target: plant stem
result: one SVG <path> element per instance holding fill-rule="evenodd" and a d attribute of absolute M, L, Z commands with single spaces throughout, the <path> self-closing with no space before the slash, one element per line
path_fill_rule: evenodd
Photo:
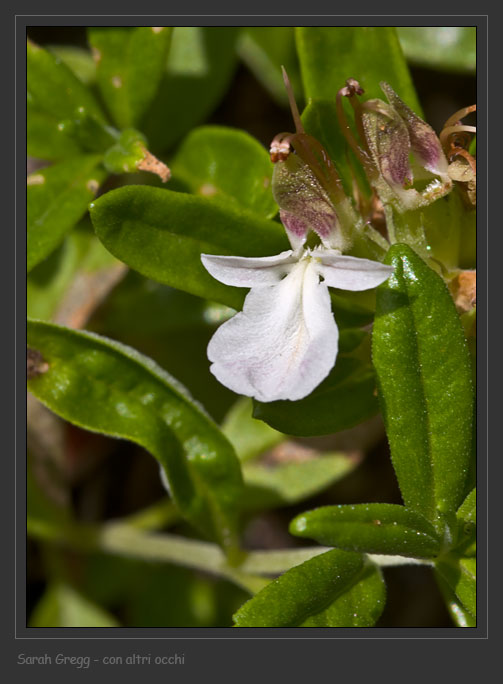
<path fill-rule="evenodd" d="M 259 590 L 268 583 L 267 576 L 273 577 L 330 549 L 320 546 L 297 549 L 290 549 L 271 551 L 254 551 L 247 554 L 239 567 L 231 567 L 220 547 L 212 543 L 184 538 L 176 535 L 145 532 L 122 522 L 118 523 L 109 523 L 100 527 L 96 527 L 72 524 L 65 526 L 57 526 L 47 522 L 42 525 L 29 524 L 28 533 L 35 538 L 63 545 L 84 552 L 99 552 L 152 561 L 171 563 L 194 569 L 211 573 L 229 580 L 253 593 Z M 429 561 L 399 556 L 369 555 L 370 560 L 383 567 L 410 564 L 422 564 L 431 565 Z"/>

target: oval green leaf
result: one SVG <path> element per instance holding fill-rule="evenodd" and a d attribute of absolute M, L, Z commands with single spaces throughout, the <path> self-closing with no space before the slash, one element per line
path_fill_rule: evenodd
<path fill-rule="evenodd" d="M 433 521 L 439 511 L 444 514 L 456 511 L 462 500 L 471 452 L 473 417 L 473 393 L 470 358 L 462 327 L 451 296 L 441 277 L 431 270 L 411 248 L 405 245 L 393 245 L 385 260 L 394 267 L 394 274 L 377 289 L 377 303 L 373 334 L 373 359 L 377 374 L 380 398 L 393 464 L 405 504 L 409 508 L 415 509 Z"/>
<path fill-rule="evenodd" d="M 45 405 L 63 418 L 83 428 L 116 437 L 128 439 L 146 448 L 157 458 L 166 473 L 173 499 L 186 519 L 208 536 L 215 537 L 226 547 L 236 545 L 236 519 L 242 483 L 239 463 L 231 445 L 207 415 L 180 384 L 153 362 L 129 347 L 91 333 L 78 331 L 38 321 L 28 321 L 28 345 L 39 352 L 48 366 L 28 381 L 29 390 Z"/>
<path fill-rule="evenodd" d="M 101 160 L 96 154 L 70 158 L 36 172 L 27 177 L 27 267 L 28 271 L 48 256 L 61 242 L 68 231 L 73 228 L 85 213 L 89 203 L 94 197 L 105 177 L 104 171 L 98 166 Z"/>
<path fill-rule="evenodd" d="M 88 29 L 88 36 L 97 64 L 96 78 L 104 101 L 114 120 L 120 128 L 132 127 L 137 125 L 149 107 L 159 87 L 165 66 L 172 33 L 172 27 L 142 27 L 93 27 Z"/>
<path fill-rule="evenodd" d="M 245 293 L 245 289 L 226 286 L 212 278 L 202 266 L 201 253 L 252 256 L 274 255 L 289 248 L 285 232 L 280 224 L 257 216 L 249 211 L 217 205 L 202 198 L 153 187 L 129 186 L 107 193 L 91 205 L 91 217 L 98 237 L 112 254 L 146 277 L 202 297 L 213 300 L 237 309 L 241 308 Z"/>
<path fill-rule="evenodd" d="M 378 412 L 378 402 L 375 393 L 375 377 L 370 365 L 353 358 L 339 358 L 334 369 L 326 379 L 307 397 L 298 401 L 277 401 L 265 403 L 254 400 L 254 417 L 264 421 L 272 427 L 284 433 L 296 436 L 312 436 L 329 434 L 352 427 Z"/>
<path fill-rule="evenodd" d="M 205 126 L 194 130 L 189 134 L 180 147 L 171 167 L 174 178 L 183 181 L 192 193 L 226 202 L 233 202 L 262 216 L 271 218 L 277 213 L 278 207 L 272 195 L 271 180 L 273 167 L 266 149 L 246 132 L 221 126 Z"/>
<path fill-rule="evenodd" d="M 432 525 L 418 513 L 406 509 L 402 506 L 391 504 L 359 504 L 353 505 L 324 506 L 302 514 L 293 519 L 290 525 L 290 532 L 297 536 L 313 539 L 322 544 L 348 550 L 368 553 L 402 555 L 412 557 L 428 558 L 437 555 L 440 549 L 440 542 Z"/>
<path fill-rule="evenodd" d="M 364 560 L 360 554 L 332 549 L 290 569 L 278 578 L 274 580 L 240 608 L 233 617 L 236 627 L 294 627 L 302 625 L 309 617 L 319 614 L 351 588 L 360 578 L 364 568 Z"/>

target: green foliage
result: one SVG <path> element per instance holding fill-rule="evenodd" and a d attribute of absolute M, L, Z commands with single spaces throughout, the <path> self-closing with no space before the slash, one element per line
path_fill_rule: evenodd
<path fill-rule="evenodd" d="M 364 91 L 358 102 L 342 97 L 348 129 L 363 141 L 352 107 L 383 95 L 379 84 L 385 80 L 418 116 L 423 116 L 406 60 L 434 69 L 467 73 L 474 71 L 475 29 L 471 27 L 89 27 L 89 47 L 27 45 L 27 154 L 51 163 L 30 174 L 27 183 L 27 236 L 28 388 L 59 420 L 39 406 L 41 416 L 32 417 L 27 485 L 27 530 L 38 543 L 46 588 L 28 620 L 33 627 L 119 626 L 115 614 L 125 626 L 229 626 L 248 627 L 372 627 L 381 615 L 387 597 L 380 566 L 414 563 L 431 567 L 455 625 L 476 626 L 476 518 L 474 404 L 475 307 L 460 316 L 446 284 L 463 270 L 476 268 L 476 211 L 466 203 L 465 184 L 458 182 L 447 196 L 413 211 L 394 211 L 377 203 L 370 171 L 348 142 L 336 96 L 348 78 L 358 79 Z M 280 68 L 285 65 L 306 132 L 322 143 L 342 181 L 328 193 L 338 198 L 339 220 L 353 231 L 350 255 L 392 264 L 395 272 L 377 291 L 330 290 L 331 307 L 340 332 L 336 364 L 324 381 L 302 400 L 263 402 L 237 396 L 212 376 L 206 348 L 215 329 L 241 309 L 248 289 L 223 285 L 202 267 L 201 253 L 261 258 L 290 249 L 271 190 L 272 164 L 267 149 L 247 131 L 248 122 L 266 135 L 268 122 L 254 122 L 253 97 L 270 97 L 282 107 L 289 103 Z M 122 520 L 105 520 L 118 510 L 101 502 L 105 519 L 91 525 L 81 520 L 87 500 L 87 476 L 80 480 L 86 436 L 63 421 L 92 432 L 129 441 L 149 451 L 159 463 L 169 495 L 137 511 L 142 477 L 130 487 Z M 371 482 L 366 504 L 356 503 L 367 469 L 355 470 L 377 439 L 371 433 L 380 407 L 403 504 L 375 503 Z M 299 548 L 269 548 L 254 550 L 264 520 L 284 526 L 285 515 L 294 516 L 289 533 L 301 538 Z M 113 457 L 103 466 L 122 492 L 127 476 L 119 472 L 126 449 L 96 436 Z M 76 506 L 58 504 L 50 497 L 52 476 L 76 489 Z M 320 175 L 331 169 L 323 151 L 296 144 Z M 54 430 L 64 439 L 64 463 L 48 451 Z M 252 79 L 232 81 L 240 58 L 264 89 Z M 284 107 L 276 132 L 298 128 Z M 331 486 L 354 471 L 346 489 Z M 55 549 L 65 546 L 78 552 L 78 558 Z M 310 189 L 299 184 L 294 190 L 307 198 Z M 167 188 L 143 170 L 155 170 Z M 316 247 L 317 237 L 311 234 L 305 246 Z M 465 147 L 475 156 L 475 136 Z M 246 552 L 239 550 L 241 530 L 244 536 Z M 274 509 L 296 505 L 291 513 Z"/>
<path fill-rule="evenodd" d="M 325 506 L 297 516 L 290 525 L 290 531 L 295 535 L 314 539 L 322 544 L 359 552 L 386 554 L 400 554 L 417 557 L 434 557 L 440 549 L 440 541 L 432 525 L 422 516 L 401 506 L 390 504 L 359 504 L 355 505 Z"/>
<path fill-rule="evenodd" d="M 194 129 L 185 139 L 179 149 L 171 168 L 175 178 L 184 182 L 191 193 L 210 199 L 215 198 L 227 205 L 235 204 L 267 218 L 273 218 L 278 209 L 271 192 L 271 182 L 272 166 L 267 152 L 254 138 L 242 131 L 219 126 L 206 126 Z"/>
<path fill-rule="evenodd" d="M 118 343 L 89 333 L 79 332 L 46 323 L 32 321 L 28 327 L 28 345 L 40 353 L 49 367 L 47 371 L 36 375 L 29 382 L 30 391 L 54 411 L 66 419 L 87 429 L 131 440 L 145 447 L 158 459 L 167 476 L 173 498 L 186 518 L 204 533 L 219 540 L 226 548 L 235 545 L 237 505 L 242 486 L 239 464 L 232 447 L 211 420 L 178 383 L 154 363 L 137 352 Z"/>
<path fill-rule="evenodd" d="M 383 605 L 382 581 L 368 581 L 372 574 L 368 572 L 363 558 L 360 554 L 337 550 L 332 550 L 317 556 L 291 569 L 269 584 L 254 597 L 244 604 L 234 616 L 235 626 L 240 627 L 266 626 L 271 627 L 317 626 L 352 626 L 355 620 L 362 626 L 368 626 L 373 624 L 381 612 Z M 350 618 L 352 624 L 347 625 L 348 607 L 357 605 L 361 612 Z M 355 586 L 360 589 L 351 596 L 351 591 Z"/>
<path fill-rule="evenodd" d="M 102 97 L 116 124 L 121 128 L 136 127 L 148 109 L 158 89 L 164 70 L 173 29 L 169 27 L 95 27 L 88 30 L 89 40 L 97 66 L 96 77 Z"/>
<path fill-rule="evenodd" d="M 110 252 L 136 270 L 154 280 L 227 305 L 237 309 L 241 307 L 245 293 L 220 283 L 210 276 L 201 264 L 201 253 L 220 254 L 240 254 L 244 256 L 260 256 L 278 253 L 289 247 L 284 232 L 279 224 L 260 217 L 249 211 L 229 206 L 222 206 L 200 197 L 151 187 L 129 186 L 108 193 L 91 204 L 91 216 L 97 235 Z"/>
<path fill-rule="evenodd" d="M 213 110 L 228 87 L 236 65 L 235 43 L 239 31 L 232 27 L 174 27 L 170 51 L 156 96 L 148 113 L 143 122 L 142 129 L 150 143 L 156 149 L 168 149 L 190 130 L 204 120 Z"/>
<path fill-rule="evenodd" d="M 449 71 L 474 73 L 476 66 L 476 27 L 472 26 L 428 27 L 408 27 L 397 27 L 398 36 L 406 57 L 412 62 L 422 66 Z"/>
<path fill-rule="evenodd" d="M 63 121 L 85 111 L 103 123 L 104 116 L 92 93 L 59 57 L 28 41 L 27 48 L 27 148 L 30 155 L 44 159 L 58 159 L 76 154 L 82 148 L 59 124 Z"/>
<path fill-rule="evenodd" d="M 473 403 L 470 357 L 462 328 L 451 297 L 442 279 L 433 271 L 407 245 L 393 245 L 385 261 L 394 266 L 394 275 L 378 288 L 376 316 L 373 334 L 373 359 L 377 374 L 381 403 L 394 467 L 406 506 L 421 513 L 433 521 L 438 513 L 446 514 L 454 512 L 462 501 L 471 450 Z"/>
<path fill-rule="evenodd" d="M 316 100 L 334 100 L 338 90 L 343 87 L 348 77 L 357 79 L 365 91 L 365 98 L 382 98 L 382 92 L 378 84 L 382 81 L 388 82 L 399 95 L 416 113 L 421 114 L 420 106 L 394 27 L 297 27 L 296 32 L 297 45 L 305 94 L 307 99 Z"/>
<path fill-rule="evenodd" d="M 117 620 L 99 606 L 93 603 L 83 596 L 69 585 L 58 582 L 48 587 L 33 612 L 29 623 L 29 627 L 116 627 L 120 626 Z"/>
<path fill-rule="evenodd" d="M 104 173 L 99 167 L 100 157 L 93 155 L 73 157 L 31 174 L 27 181 L 27 267 L 28 271 L 48 256 L 61 242 L 67 232 L 73 228 L 86 212 L 88 204 L 95 196 L 104 177 Z"/>

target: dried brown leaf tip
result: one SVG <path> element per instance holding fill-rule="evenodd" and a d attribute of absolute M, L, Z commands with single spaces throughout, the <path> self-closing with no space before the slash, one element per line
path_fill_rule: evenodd
<path fill-rule="evenodd" d="M 27 375 L 28 381 L 42 374 L 46 373 L 49 369 L 49 365 L 44 359 L 42 355 L 38 350 L 27 347 Z"/>
<path fill-rule="evenodd" d="M 167 182 L 171 176 L 171 172 L 168 166 L 159 160 L 146 149 L 144 149 L 144 157 L 136 165 L 138 170 L 149 172 L 159 176 L 163 183 Z"/>

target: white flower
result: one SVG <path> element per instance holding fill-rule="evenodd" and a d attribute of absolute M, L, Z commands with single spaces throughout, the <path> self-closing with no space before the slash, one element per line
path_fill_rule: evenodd
<path fill-rule="evenodd" d="M 338 349 L 338 329 L 332 313 L 328 286 L 350 290 L 365 290 L 377 286 L 391 276 L 392 267 L 370 260 L 342 255 L 339 250 L 321 246 L 311 250 L 300 246 L 295 251 L 289 250 L 276 256 L 252 258 L 203 254 L 201 258 L 206 269 L 214 278 L 227 285 L 252 288 L 245 299 L 243 310 L 218 328 L 208 346 L 208 357 L 212 364 L 210 370 L 222 384 L 237 393 L 255 398 L 263 402 L 279 400 L 298 400 L 310 394 L 329 373 L 335 363 Z"/>

